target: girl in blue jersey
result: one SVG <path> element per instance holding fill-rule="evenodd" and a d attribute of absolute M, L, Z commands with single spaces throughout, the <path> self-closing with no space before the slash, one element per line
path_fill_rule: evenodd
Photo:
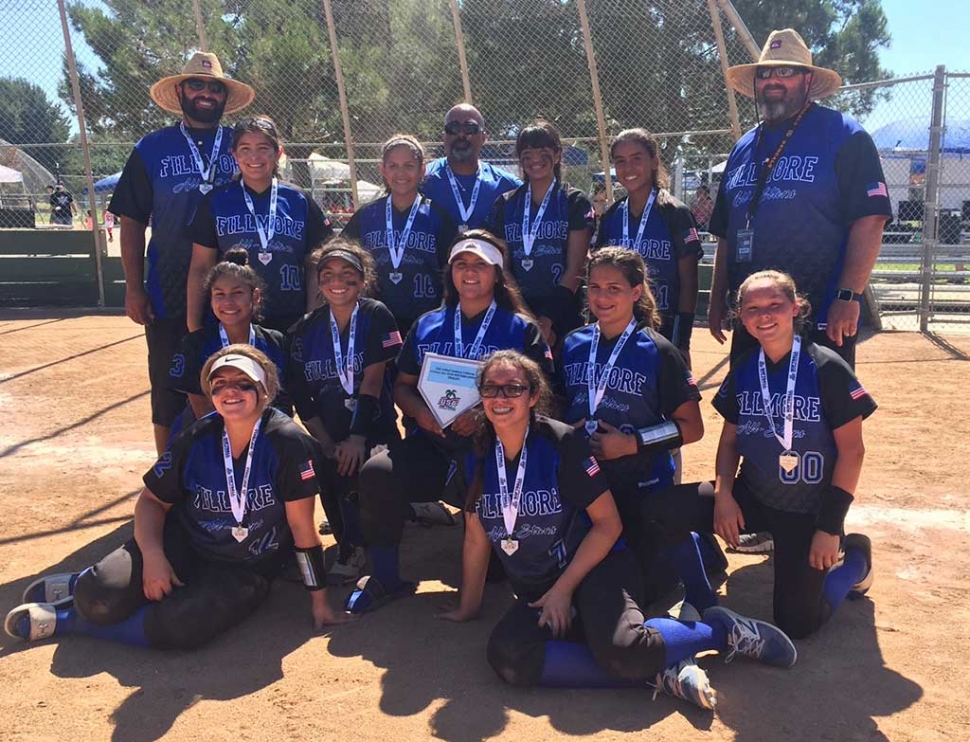
<path fill-rule="evenodd" d="M 279 378 L 285 379 L 287 365 L 288 343 L 281 332 L 260 326 L 263 290 L 260 278 L 248 263 L 248 254 L 242 248 L 233 248 L 224 255 L 224 259 L 209 271 L 204 283 L 205 294 L 210 297 L 210 306 L 217 323 L 189 333 L 181 341 L 179 351 L 173 356 L 169 377 L 169 388 L 187 395 L 189 406 L 174 431 L 178 432 L 192 422 L 212 412 L 212 403 L 202 390 L 200 379 L 201 369 L 209 358 L 218 350 L 232 344 L 242 343 L 252 345 L 267 355 L 277 367 Z M 273 403 L 275 407 L 292 416 L 292 402 L 289 395 L 281 389 Z"/>
<path fill-rule="evenodd" d="M 598 232 L 596 249 L 609 245 L 630 248 L 642 256 L 647 267 L 661 321 L 660 332 L 689 358 L 689 349 L 698 292 L 698 263 L 703 251 L 690 209 L 666 190 L 667 174 L 659 158 L 657 140 L 646 130 L 638 128 L 622 131 L 612 143 L 610 152 L 618 181 L 627 191 L 627 197 L 616 201 L 602 217 Z"/>
<path fill-rule="evenodd" d="M 562 419 L 582 429 L 607 477 L 618 506 L 627 543 L 635 550 L 650 587 L 651 600 L 670 583 L 670 570 L 664 561 L 658 562 L 656 536 L 642 514 L 643 503 L 653 493 L 673 484 L 674 469 L 671 450 L 701 439 L 704 432 L 697 386 L 678 350 L 658 332 L 660 316 L 646 276 L 646 265 L 638 253 L 622 247 L 605 247 L 590 258 L 587 281 L 587 299 L 594 324 L 573 331 L 564 341 L 560 375 L 568 406 Z M 691 542 L 665 555 L 685 582 L 688 602 L 700 610 L 716 603 L 716 598 L 708 583 L 695 545 Z"/>
<path fill-rule="evenodd" d="M 488 222 L 490 231 L 505 238 L 511 255 L 511 271 L 518 282 L 527 305 L 536 317 L 551 347 L 568 332 L 580 325 L 580 299 L 577 293 L 595 221 L 594 209 L 586 195 L 562 182 L 561 168 L 562 148 L 559 133 L 550 122 L 536 121 L 520 131 L 516 139 L 516 151 L 525 184 L 497 199 Z"/>
<path fill-rule="evenodd" d="M 391 312 L 380 302 L 366 297 L 375 279 L 373 259 L 366 250 L 339 237 L 313 255 L 324 305 L 298 322 L 292 330 L 290 349 L 291 391 L 301 419 L 322 448 L 324 458 L 320 463 L 320 476 L 328 514 L 338 507 L 340 528 L 335 530 L 340 545 L 337 560 L 329 574 L 332 579 L 344 582 L 357 578 L 366 560 L 359 524 L 357 478 L 361 466 L 378 449 L 400 438 L 390 388 L 385 377 L 386 364 L 394 358 L 403 343 Z M 339 521 L 331 517 L 331 525 Z"/>
<path fill-rule="evenodd" d="M 388 194 L 356 210 L 341 235 L 356 240 L 374 257 L 377 275 L 377 296 L 390 310 L 402 331 L 406 332 L 416 318 L 440 305 L 442 294 L 442 270 L 447 262 L 449 248 L 457 233 L 457 227 L 448 213 L 420 194 L 419 189 L 425 170 L 425 155 L 423 147 L 412 135 L 396 134 L 384 143 L 380 168 Z"/>
<path fill-rule="evenodd" d="M 495 627 L 488 641 L 487 659 L 499 676 L 511 684 L 568 687 L 609 687 L 647 685 L 711 709 L 715 700 L 705 672 L 693 662 L 696 652 L 712 649 L 744 654 L 776 666 L 791 667 L 797 655 L 785 634 L 768 624 L 746 618 L 759 640 L 734 643 L 736 619 L 715 614 L 709 622 L 682 622 L 666 618 L 645 620 L 638 570 L 630 552 L 615 543 L 623 528 L 610 489 L 582 431 L 543 415 L 550 391 L 536 363 L 513 351 L 499 351 L 487 360 L 478 378 L 485 419 L 475 450 L 459 466 L 467 486 L 462 582 L 459 603 L 448 607 L 438 616 L 453 621 L 468 621 L 478 614 L 482 601 L 486 567 L 493 547 L 509 576 L 518 600 Z"/>
<path fill-rule="evenodd" d="M 217 412 L 187 429 L 144 476 L 145 485 L 135 506 L 134 538 L 95 565 L 78 574 L 51 575 L 33 582 L 24 593 L 25 604 L 8 613 L 4 627 L 9 635 L 31 640 L 75 634 L 157 649 L 193 649 L 241 622 L 265 599 L 285 557 L 295 549 L 306 587 L 311 591 L 314 626 L 344 622 L 345 617 L 329 608 L 326 595 L 323 553 L 312 515 L 318 488 L 312 464 L 312 442 L 289 418 L 268 405 L 279 385 L 275 364 L 252 346 L 239 344 L 219 350 L 205 365 L 201 381 Z"/>
<path fill-rule="evenodd" d="M 330 222 L 308 193 L 279 180 L 279 163 L 283 150 L 275 124 L 268 117 L 258 116 L 238 122 L 233 131 L 232 153 L 241 171 L 241 179 L 216 190 L 204 197 L 188 229 L 193 244 L 187 291 L 187 322 L 189 331 L 200 329 L 205 321 L 203 280 L 207 273 L 230 248 L 243 247 L 249 255 L 249 261 L 266 286 L 263 298 L 265 326 L 285 332 L 300 317 L 316 305 L 316 291 L 308 290 L 306 276 L 313 274 L 309 262 L 312 251 L 334 234 Z"/>
<path fill-rule="evenodd" d="M 395 401 L 404 414 L 407 438 L 367 461 L 360 474 L 361 521 L 374 574 L 362 579 L 347 601 L 347 609 L 357 614 L 373 608 L 392 597 L 413 592 L 415 585 L 401 580 L 398 564 L 398 550 L 410 503 L 437 502 L 442 496 L 455 452 L 467 447 L 480 422 L 471 411 L 463 413 L 444 432 L 417 387 L 426 352 L 478 360 L 497 350 L 513 348 L 532 358 L 551 374 L 551 354 L 535 321 L 526 314 L 516 286 L 506 271 L 507 255 L 500 240 L 485 230 L 471 230 L 456 241 L 450 252 L 449 267 L 445 275 L 444 307 L 421 316 L 413 325 L 400 352 L 394 388 Z M 460 500 L 450 503 L 460 508 Z"/>
<path fill-rule="evenodd" d="M 769 531 L 774 539 L 774 616 L 777 624 L 797 639 L 817 631 L 850 593 L 865 594 L 872 582 L 871 542 L 864 534 L 843 535 L 845 518 L 858 483 L 864 456 L 862 423 L 877 407 L 845 362 L 832 351 L 801 338 L 797 331 L 810 310 L 807 301 L 798 296 L 791 276 L 776 271 L 761 271 L 745 279 L 737 293 L 740 321 L 760 346 L 736 358 L 713 403 L 725 420 L 718 448 L 715 482 L 674 487 L 655 500 L 658 518 L 675 540 L 690 529 L 711 527 L 733 547 L 742 532 Z"/>

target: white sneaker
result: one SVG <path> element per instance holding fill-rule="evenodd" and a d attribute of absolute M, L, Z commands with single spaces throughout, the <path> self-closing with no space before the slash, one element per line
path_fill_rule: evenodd
<path fill-rule="evenodd" d="M 357 581 L 365 572 L 367 561 L 366 550 L 359 546 L 353 548 L 346 559 L 336 561 L 327 573 L 327 583 L 334 585 L 342 585 Z"/>
<path fill-rule="evenodd" d="M 668 695 L 688 701 L 706 710 L 714 710 L 716 705 L 716 693 L 711 686 L 706 672 L 696 664 L 694 660 L 689 658 L 658 673 L 655 682 L 655 689 L 654 698 L 662 691 Z"/>

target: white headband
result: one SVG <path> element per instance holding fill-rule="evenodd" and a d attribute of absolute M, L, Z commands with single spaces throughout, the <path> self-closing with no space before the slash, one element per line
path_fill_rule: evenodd
<path fill-rule="evenodd" d="M 210 369 L 207 379 L 210 381 L 217 371 L 228 366 L 235 368 L 243 373 L 255 382 L 259 383 L 265 387 L 265 374 L 261 366 L 255 361 L 247 356 L 228 354 L 215 361 Z"/>
<path fill-rule="evenodd" d="M 490 264 L 498 266 L 504 269 L 504 259 L 500 250 L 490 243 L 484 240 L 476 239 L 465 239 L 452 247 L 449 258 L 449 264 L 454 260 L 457 255 L 464 252 L 468 252 L 477 255 Z"/>

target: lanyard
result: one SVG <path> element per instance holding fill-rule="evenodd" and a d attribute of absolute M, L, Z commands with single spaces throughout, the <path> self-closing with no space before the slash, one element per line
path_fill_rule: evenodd
<path fill-rule="evenodd" d="M 497 436 L 494 449 L 503 518 L 508 538 L 512 539 L 523 489 L 527 463 L 527 446 L 529 430 L 527 426 L 523 443 L 511 497 L 509 495 L 504 448 L 500 440 Z"/>
<path fill-rule="evenodd" d="M 531 255 L 541 221 L 548 206 L 551 196 L 557 185 L 557 179 L 554 178 L 545 195 L 537 212 L 535 220 L 530 229 L 530 214 L 532 203 L 532 187 L 530 182 L 527 188 L 523 210 L 522 227 L 522 236 L 523 246 L 526 257 L 530 257 Z"/>
<path fill-rule="evenodd" d="M 467 226 L 473 213 L 474 213 L 478 198 L 482 181 L 481 176 L 481 165 L 476 172 L 476 178 L 469 205 L 467 209 L 464 205 L 458 183 L 454 174 L 450 166 L 446 162 L 445 169 L 458 208 L 462 223 Z"/>
<path fill-rule="evenodd" d="M 791 451 L 793 437 L 794 403 L 794 396 L 801 345 L 801 336 L 795 335 L 791 352 L 785 396 L 782 401 L 782 414 L 784 418 L 782 435 L 779 436 L 775 427 L 771 405 L 771 394 L 769 389 L 765 356 L 763 348 L 759 352 L 758 370 L 764 410 L 772 432 L 774 436 L 783 447 L 783 452 Z"/>
<path fill-rule="evenodd" d="M 587 382 L 589 414 L 591 420 L 605 393 L 609 376 L 624 346 L 636 327 L 636 320 L 632 319 L 621 335 L 608 360 L 604 366 L 598 384 L 596 377 L 596 359 L 601 332 L 598 321 L 593 327 L 593 335 L 589 355 L 589 369 Z"/>
<path fill-rule="evenodd" d="M 233 516 L 240 528 L 244 520 L 247 503 L 248 487 L 254 451 L 262 420 L 260 419 L 255 424 L 249 445 L 241 485 L 241 490 L 237 492 L 231 449 L 228 434 L 224 428 L 222 436 L 222 443 L 228 495 Z"/>
<path fill-rule="evenodd" d="M 454 345 L 456 357 L 461 358 L 466 358 L 477 359 L 480 354 L 480 347 L 490 324 L 494 316 L 497 306 L 495 300 L 493 299 L 483 319 L 475 338 L 466 355 L 464 351 L 464 346 L 462 338 L 461 319 L 461 312 L 460 303 L 454 307 Z"/>
<path fill-rule="evenodd" d="M 240 179 L 240 185 L 242 189 L 246 205 L 250 214 L 252 215 L 263 252 L 268 252 L 268 245 L 275 235 L 278 194 L 278 179 L 274 177 L 271 182 L 271 189 L 268 216 L 266 222 L 266 229 L 264 230 L 256 213 L 253 202 L 247 190 L 244 182 Z"/>
<path fill-rule="evenodd" d="M 231 344 L 224 327 L 220 321 L 219 326 L 219 332 L 222 348 L 228 347 Z M 249 345 L 255 347 L 255 334 L 253 325 L 250 322 L 249 331 Z"/>
<path fill-rule="evenodd" d="M 201 176 L 202 182 L 198 188 L 205 194 L 212 189 L 216 166 L 220 152 L 223 133 L 223 129 L 218 125 L 208 168 L 204 167 L 203 159 L 193 139 L 189 134 L 183 121 L 180 125 L 180 129 L 189 147 L 190 153 Z"/>
<path fill-rule="evenodd" d="M 422 197 L 419 193 L 415 198 L 411 208 L 404 228 L 401 234 L 400 243 L 396 244 L 394 238 L 392 197 L 388 195 L 386 201 L 385 217 L 386 223 L 386 240 L 393 268 L 396 272 L 402 262 L 404 253 Z"/>
<path fill-rule="evenodd" d="M 347 394 L 352 397 L 354 393 L 355 336 L 357 319 L 360 306 L 358 302 L 354 309 L 350 320 L 346 364 L 344 361 L 338 326 L 331 309 L 330 318 L 330 324 L 333 346 L 334 360 L 337 374 L 342 387 Z"/>
<path fill-rule="evenodd" d="M 777 162 L 794 132 L 811 106 L 811 102 L 806 102 L 792 122 L 772 156 L 766 160 L 760 170 L 754 193 L 748 207 L 746 228 L 750 228 L 768 180 Z M 759 126 L 754 151 L 754 157 L 756 164 L 764 127 L 763 123 Z"/>
<path fill-rule="evenodd" d="M 652 190 L 640 219 L 635 241 L 632 244 L 629 240 L 629 196 L 624 203 L 622 209 L 622 245 L 631 249 L 636 250 L 642 238 L 657 195 L 656 189 Z"/>

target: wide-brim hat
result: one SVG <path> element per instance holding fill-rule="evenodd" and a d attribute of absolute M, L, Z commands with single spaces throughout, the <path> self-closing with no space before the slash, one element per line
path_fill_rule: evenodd
<path fill-rule="evenodd" d="M 223 114 L 231 114 L 245 108 L 251 104 L 255 96 L 255 92 L 250 86 L 226 76 L 216 55 L 211 53 L 195 52 L 185 65 L 181 74 L 164 77 L 150 88 L 150 96 L 157 105 L 166 111 L 180 115 L 183 113 L 177 92 L 177 86 L 186 79 L 212 77 L 223 83 L 227 89 L 227 98 Z"/>
<path fill-rule="evenodd" d="M 760 67 L 781 67 L 786 66 L 806 68 L 813 73 L 812 80 L 808 95 L 809 99 L 821 99 L 833 94 L 843 84 L 839 74 L 832 70 L 813 65 L 811 52 L 800 35 L 793 29 L 774 30 L 769 36 L 762 50 L 758 62 L 733 66 L 726 71 L 727 82 L 732 89 L 741 94 L 751 98 L 755 98 L 754 83 L 756 70 Z"/>

